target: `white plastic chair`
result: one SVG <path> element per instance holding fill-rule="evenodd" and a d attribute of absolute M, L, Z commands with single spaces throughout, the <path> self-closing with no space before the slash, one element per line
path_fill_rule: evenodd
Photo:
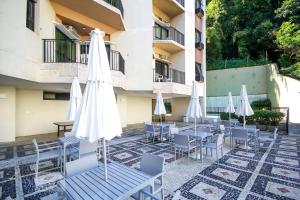
<path fill-rule="evenodd" d="M 236 145 L 236 141 L 244 141 L 245 143 L 245 147 L 248 152 L 248 144 L 250 141 L 250 136 L 249 138 L 247 129 L 239 128 L 234 128 L 231 130 L 232 136 L 232 141 L 234 141 Z"/>
<path fill-rule="evenodd" d="M 174 134 L 174 145 L 175 159 L 176 161 L 176 155 L 177 149 L 183 154 L 184 151 L 187 151 L 188 153 L 188 161 L 190 156 L 190 151 L 197 148 L 196 140 L 195 139 L 191 140 L 190 141 L 190 137 L 188 135 Z"/>

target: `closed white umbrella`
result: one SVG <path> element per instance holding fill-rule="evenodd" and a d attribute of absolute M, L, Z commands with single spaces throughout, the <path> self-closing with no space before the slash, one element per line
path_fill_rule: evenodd
<path fill-rule="evenodd" d="M 243 116 L 243 125 L 245 129 L 246 122 L 245 118 L 246 116 L 250 116 L 254 114 L 254 113 L 250 105 L 247 94 L 246 87 L 247 86 L 243 85 L 242 86 L 240 93 L 240 98 L 238 103 L 238 107 L 237 108 L 235 114 L 239 116 Z"/>
<path fill-rule="evenodd" d="M 112 83 L 108 59 L 103 38 L 104 33 L 97 29 L 90 32 L 91 38 L 88 61 L 88 74 L 86 86 L 79 110 L 74 122 L 72 132 L 76 137 L 87 140 L 91 143 L 99 139 L 103 139 L 103 154 L 105 170 L 105 178 L 107 181 L 107 174 L 106 149 L 105 140 L 110 140 L 116 136 L 120 136 L 122 132 L 121 125 Z"/>
<path fill-rule="evenodd" d="M 188 108 L 186 114 L 187 117 L 194 118 L 194 125 L 195 135 L 196 133 L 196 121 L 198 117 L 199 119 L 202 115 L 201 107 L 199 101 L 199 96 L 197 88 L 196 82 L 193 82 L 192 92 Z"/>
<path fill-rule="evenodd" d="M 235 111 L 235 109 L 233 104 L 232 95 L 230 91 L 228 94 L 227 104 L 225 112 L 229 113 L 229 122 L 231 122 L 231 113 L 234 113 Z"/>
<path fill-rule="evenodd" d="M 82 94 L 79 82 L 77 78 L 78 77 L 74 77 L 73 81 L 72 82 L 70 93 L 70 100 L 68 106 L 67 116 L 67 120 L 72 121 L 76 120 L 75 119 L 76 114 L 79 108 L 82 97 Z"/>
<path fill-rule="evenodd" d="M 161 92 L 160 91 L 159 89 L 157 92 L 156 99 L 156 103 L 155 107 L 154 114 L 159 116 L 167 114 L 166 113 L 166 111 L 164 103 Z"/>

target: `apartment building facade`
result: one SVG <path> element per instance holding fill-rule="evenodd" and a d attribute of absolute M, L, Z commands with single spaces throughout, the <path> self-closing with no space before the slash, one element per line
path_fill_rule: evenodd
<path fill-rule="evenodd" d="M 16 137 L 54 132 L 56 128 L 52 122 L 65 121 L 69 95 L 70 85 L 74 77 L 78 76 L 83 92 L 87 73 L 87 58 L 89 46 L 89 33 L 93 28 L 98 28 L 106 33 L 105 40 L 118 107 L 123 127 L 152 120 L 155 101 L 155 92 L 160 89 L 165 99 L 168 112 L 166 119 L 173 120 L 182 120 L 188 104 L 192 81 L 197 80 L 202 107 L 205 108 L 205 55 L 205 2 L 181 0 L 100 0 L 4 0 L 0 9 L 0 24 L 2 28 L 0 40 L 0 142 L 14 141 Z"/>

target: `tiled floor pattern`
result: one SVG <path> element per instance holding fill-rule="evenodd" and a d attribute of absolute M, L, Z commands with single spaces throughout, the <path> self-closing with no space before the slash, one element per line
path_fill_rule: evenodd
<path fill-rule="evenodd" d="M 275 142 L 263 144 L 261 149 L 257 152 L 252 150 L 247 151 L 241 148 L 232 150 L 221 158 L 218 165 L 217 161 L 201 171 L 194 177 L 178 188 L 182 194 L 182 199 L 299 199 L 300 193 L 300 161 L 299 154 L 300 138 L 292 137 L 280 136 Z M 0 199 L 56 199 L 61 195 L 61 191 L 55 186 L 55 181 L 60 178 L 57 174 L 60 170 L 55 159 L 49 160 L 42 162 L 40 168 L 42 177 L 44 172 L 47 180 L 51 180 L 46 184 L 36 185 L 34 178 L 35 156 L 32 151 L 33 149 L 31 144 L 19 144 L 14 146 L 0 147 Z M 134 140 L 111 145 L 109 152 L 109 159 L 117 161 L 134 168 L 139 168 L 139 164 L 142 154 L 145 152 L 151 153 L 165 157 L 167 163 L 171 163 L 175 160 L 174 149 L 171 144 L 157 142 L 153 144 L 149 143 L 144 140 Z"/>
<path fill-rule="evenodd" d="M 268 145 L 265 144 L 263 149 L 259 151 L 238 149 L 231 150 L 228 154 L 219 159 L 219 165 L 217 162 L 209 166 L 200 172 L 194 177 L 178 188 L 181 192 L 183 199 L 283 199 L 300 199 L 300 159 L 299 155 L 300 141 L 300 137 L 295 137 L 279 136 L 277 140 Z M 170 199 L 170 194 L 167 199 Z"/>

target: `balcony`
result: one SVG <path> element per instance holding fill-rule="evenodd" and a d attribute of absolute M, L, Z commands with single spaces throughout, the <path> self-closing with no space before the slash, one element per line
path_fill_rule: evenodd
<path fill-rule="evenodd" d="M 71 0 L 50 0 L 57 16 L 62 19 L 66 21 L 70 21 L 71 20 L 83 24 L 88 27 L 96 27 L 100 28 L 104 31 L 109 34 L 119 30 L 125 30 L 123 19 L 123 14 L 124 12 L 122 2 L 121 0 L 75 0 L 77 1 Z"/>
<path fill-rule="evenodd" d="M 202 65 L 197 63 L 195 63 L 195 80 L 199 82 L 204 82 L 204 78 L 202 70 Z"/>
<path fill-rule="evenodd" d="M 163 73 L 161 70 L 160 72 L 154 69 L 153 72 L 153 82 L 170 82 L 182 84 L 185 84 L 185 72 L 184 72 L 170 68 L 168 67 L 163 70 Z"/>
<path fill-rule="evenodd" d="M 203 11 L 201 0 L 195 0 L 195 13 L 198 17 L 202 18 L 204 15 L 204 9 Z"/>
<path fill-rule="evenodd" d="M 185 1 L 186 0 L 153 0 L 153 5 L 166 14 L 171 18 L 175 17 L 179 15 L 185 11 L 184 5 Z"/>
<path fill-rule="evenodd" d="M 204 49 L 204 44 L 200 41 L 199 41 L 195 43 L 195 48 L 199 49 L 200 50 Z"/>
<path fill-rule="evenodd" d="M 179 31 L 173 27 L 162 26 L 157 24 L 153 27 L 153 46 L 157 47 L 170 53 L 175 53 L 181 51 L 185 49 L 184 44 L 184 34 Z"/>
<path fill-rule="evenodd" d="M 88 60 L 89 42 L 87 41 L 78 41 L 58 39 L 43 39 L 43 63 L 74 63 L 87 64 Z M 110 66 L 110 70 L 119 71 L 125 74 L 125 62 L 120 52 L 112 50 L 107 50 L 108 57 Z"/>
<path fill-rule="evenodd" d="M 40 82 L 53 83 L 70 83 L 75 75 L 78 77 L 81 83 L 86 83 L 87 73 L 88 54 L 89 48 L 89 41 L 57 40 L 59 39 L 43 39 L 43 64 L 40 71 Z M 107 48 L 107 53 L 109 61 L 111 72 L 112 80 L 115 87 L 126 89 L 125 62 L 120 52 L 108 49 Z"/>

